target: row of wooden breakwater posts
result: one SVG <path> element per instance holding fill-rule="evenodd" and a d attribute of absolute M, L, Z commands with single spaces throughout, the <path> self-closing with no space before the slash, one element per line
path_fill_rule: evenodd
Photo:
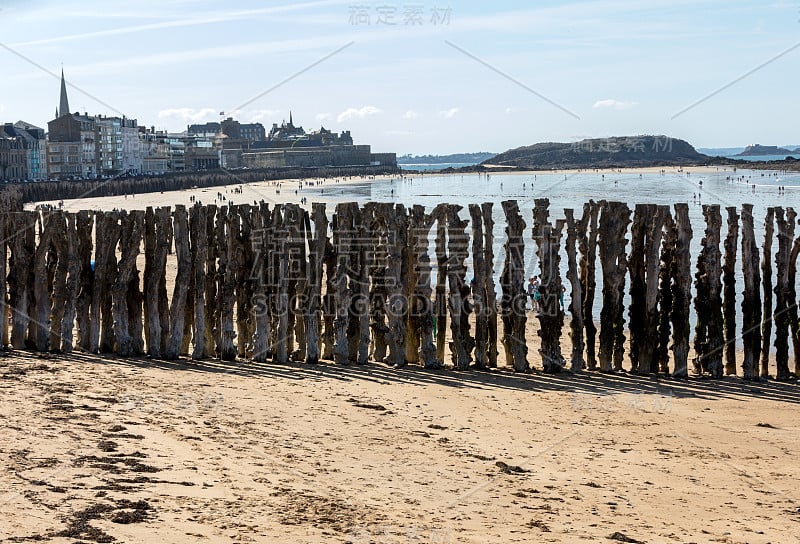
<path fill-rule="evenodd" d="M 388 203 L 337 203 L 331 223 L 324 204 L 314 203 L 311 212 L 295 204 L 168 207 L 126 212 L 4 211 L 0 221 L 0 297 L 1 310 L 0 341 L 16 349 L 69 352 L 73 350 L 173 359 L 178 357 L 320 362 L 321 358 L 343 364 L 382 361 L 392 365 L 420 364 L 431 369 L 445 365 L 447 326 L 450 330 L 449 357 L 454 369 L 497 367 L 499 339 L 507 365 L 520 372 L 530 371 L 525 290 L 524 236 L 533 236 L 540 269 L 539 357 L 543 371 L 622 370 L 626 353 L 624 293 L 629 276 L 627 370 L 643 374 L 659 372 L 688 377 L 692 272 L 690 244 L 693 234 L 686 203 L 665 206 L 604 201 L 585 203 L 579 220 L 572 209 L 564 209 L 565 219 L 549 220 L 549 199 L 536 199 L 530 234 L 516 200 L 501 202 L 506 221 L 499 304 L 496 299 L 493 204 L 469 205 L 469 221 L 460 218 L 461 205 L 441 204 L 431 210 Z M 774 323 L 777 379 L 789 379 L 789 337 L 795 354 L 800 353 L 800 336 L 795 287 L 800 238 L 794 239 L 796 214 L 792 208 L 768 208 L 762 252 L 756 245 L 752 205 L 726 208 L 728 227 L 722 253 L 720 206 L 704 205 L 705 230 L 695 268 L 693 371 L 717 377 L 737 373 L 736 338 L 740 333 L 744 347 L 741 375 L 748 379 L 767 376 Z M 568 259 L 566 278 L 571 287 L 570 320 L 571 353 L 561 353 L 565 312 L 559 307 L 561 244 Z M 598 258 L 603 283 L 599 331 L 592 318 Z M 741 314 L 737 313 L 735 271 L 741 265 L 745 285 Z M 173 250 L 178 264 L 173 290 L 167 293 L 167 260 Z M 777 225 L 776 279 L 773 287 L 771 248 Z M 435 285 L 428 239 L 435 227 Z M 471 250 L 473 279 L 468 283 L 466 262 Z M 741 260 L 736 262 L 741 224 Z M 137 262 L 143 249 L 143 279 Z"/>

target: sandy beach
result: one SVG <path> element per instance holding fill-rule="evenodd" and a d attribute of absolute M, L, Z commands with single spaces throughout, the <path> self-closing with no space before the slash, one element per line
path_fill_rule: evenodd
<path fill-rule="evenodd" d="M 13 352 L 0 355 L 0 411 L 4 422 L 0 453 L 0 542 L 201 542 L 382 543 L 597 542 L 776 544 L 800 541 L 800 499 L 794 485 L 800 474 L 793 457 L 799 430 L 795 413 L 800 400 L 797 383 L 745 382 L 738 378 L 677 380 L 620 374 L 542 375 L 536 321 L 529 313 L 527 333 L 532 374 L 513 374 L 500 353 L 499 368 L 490 372 L 427 371 L 415 366 L 397 370 L 376 362 L 365 366 L 255 364 L 251 362 L 126 360 L 79 353 L 68 356 Z M 67 209 L 139 208 L 210 199 L 220 192 L 239 204 L 276 191 L 275 186 L 252 184 L 232 187 L 64 202 Z M 276 201 L 296 201 L 292 182 L 286 181 Z M 324 185 L 352 190 L 370 180 L 354 179 Z M 168 256 L 168 292 L 172 290 L 176 270 L 175 255 Z M 562 353 L 571 353 L 567 322 L 562 335 Z"/>
<path fill-rule="evenodd" d="M 295 542 L 386 543 L 581 542 L 662 542 L 789 543 L 800 539 L 800 499 L 793 483 L 800 475 L 793 457 L 798 429 L 795 413 L 799 397 L 796 384 L 744 383 L 738 379 L 674 381 L 619 375 L 516 375 L 506 371 L 480 372 L 424 371 L 416 366 L 397 371 L 375 363 L 364 367 L 255 365 L 251 363 L 175 362 L 109 359 L 79 354 L 68 357 L 15 354 L 0 358 L 0 408 L 4 421 L 0 458 L 7 469 L 0 474 L 0 542 Z"/>

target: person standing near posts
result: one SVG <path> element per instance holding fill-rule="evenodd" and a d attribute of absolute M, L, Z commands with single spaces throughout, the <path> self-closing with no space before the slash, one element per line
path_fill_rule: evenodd
<path fill-rule="evenodd" d="M 531 307 L 534 312 L 539 312 L 539 302 L 540 298 L 539 287 L 539 281 L 537 276 L 535 276 L 530 278 L 527 287 L 527 293 L 530 298 L 531 302 Z"/>

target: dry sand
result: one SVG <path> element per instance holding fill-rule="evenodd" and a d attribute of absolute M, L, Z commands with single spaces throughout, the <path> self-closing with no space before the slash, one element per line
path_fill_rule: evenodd
<path fill-rule="evenodd" d="M 16 353 L 0 358 L 0 412 L 3 416 L 0 456 L 0 542 L 48 541 L 69 544 L 76 542 L 205 542 L 370 543 L 609 542 L 610 535 L 642 542 L 790 543 L 800 541 L 800 498 L 797 493 L 798 391 L 795 383 L 745 383 L 738 379 L 677 381 L 622 375 L 517 375 L 504 369 L 491 372 L 425 371 L 417 367 L 395 370 L 379 364 L 356 367 L 236 363 L 107 359 L 84 354 L 46 357 Z"/>

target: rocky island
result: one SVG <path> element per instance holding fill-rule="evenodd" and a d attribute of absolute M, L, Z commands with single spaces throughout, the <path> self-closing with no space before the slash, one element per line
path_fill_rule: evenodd
<path fill-rule="evenodd" d="M 683 140 L 662 135 L 644 135 L 593 139 L 585 139 L 577 142 L 565 143 L 549 142 L 511 149 L 481 163 L 485 167 L 504 167 L 522 169 L 559 169 L 614 168 L 666 166 L 693 166 L 709 164 L 712 158 L 697 152 L 693 146 Z"/>
<path fill-rule="evenodd" d="M 781 148 L 777 146 L 765 146 L 758 144 L 754 144 L 746 147 L 744 151 L 735 156 L 755 156 L 790 155 L 798 151 L 797 150 L 793 151 L 789 149 Z"/>

